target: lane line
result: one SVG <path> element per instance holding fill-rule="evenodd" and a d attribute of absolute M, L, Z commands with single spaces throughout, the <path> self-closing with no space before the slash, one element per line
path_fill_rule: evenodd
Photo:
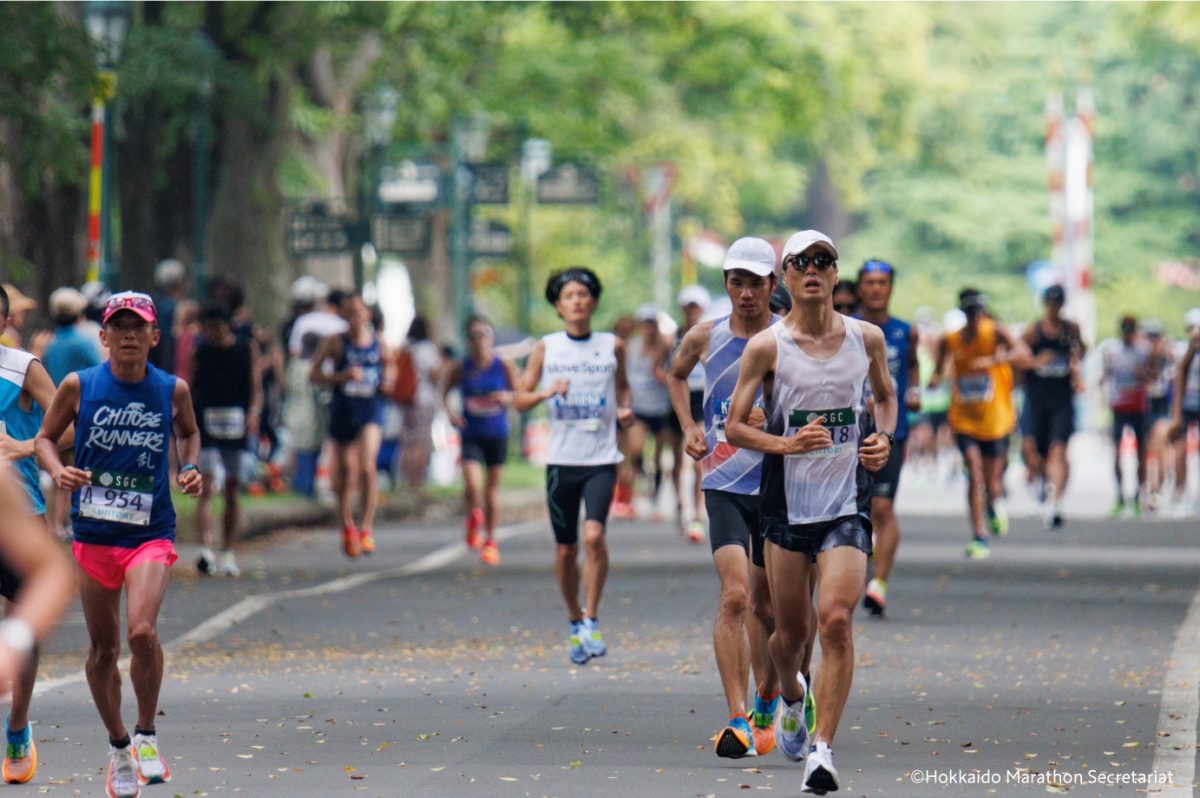
<path fill-rule="evenodd" d="M 282 601 L 341 593 L 381 580 L 425 574 L 444 568 L 469 551 L 461 541 L 441 547 L 410 563 L 392 568 L 347 575 L 314 586 L 249 596 L 221 611 L 179 636 L 163 645 L 164 653 L 171 653 L 181 649 L 210 641 L 264 610 Z M 547 525 L 544 519 L 501 527 L 496 530 L 496 539 L 501 541 L 545 530 Z M 85 681 L 86 675 L 82 670 L 62 677 L 38 681 L 34 690 L 35 696 Z M 127 673 L 130 658 L 126 656 L 117 663 L 122 673 Z"/>
<path fill-rule="evenodd" d="M 1200 589 L 1195 594 L 1175 639 L 1171 655 L 1171 664 L 1165 678 L 1160 698 L 1160 710 L 1157 727 L 1159 734 L 1168 733 L 1168 737 L 1159 736 L 1156 741 L 1152 772 L 1159 774 L 1173 773 L 1171 788 L 1187 790 L 1187 795 L 1194 795 L 1195 764 L 1197 755 L 1197 725 L 1200 718 Z M 1163 788 L 1152 788 L 1151 793 L 1162 793 Z"/>

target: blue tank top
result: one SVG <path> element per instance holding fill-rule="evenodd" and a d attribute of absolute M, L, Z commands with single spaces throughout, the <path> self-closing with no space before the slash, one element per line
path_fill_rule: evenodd
<path fill-rule="evenodd" d="M 352 366 L 358 366 L 362 372 L 362 379 L 345 382 L 334 386 L 331 413 L 338 413 L 339 405 L 344 407 L 350 404 L 368 403 L 375 405 L 382 380 L 382 361 L 377 337 L 373 336 L 370 344 L 363 346 L 355 345 L 349 335 L 342 334 L 342 355 L 335 369 L 340 372 Z"/>
<path fill-rule="evenodd" d="M 72 493 L 72 514 L 75 539 L 82 543 L 134 548 L 155 539 L 174 540 L 176 519 L 170 496 L 168 457 L 173 420 L 173 395 L 177 378 L 148 363 L 146 376 L 136 384 L 119 380 L 112 374 L 109 362 L 79 372 L 80 396 L 75 439 L 76 467 L 91 471 L 92 484 Z"/>
<path fill-rule="evenodd" d="M 0 421 L 7 435 L 17 440 L 26 441 L 36 437 L 42 423 L 43 411 L 35 402 L 28 411 L 20 408 L 20 398 L 29 366 L 36 358 L 31 354 L 21 350 L 0 346 Z M 34 513 L 39 515 L 45 511 L 44 498 L 40 490 L 39 471 L 34 457 L 30 456 L 13 463 L 28 497 Z"/>
<path fill-rule="evenodd" d="M 502 360 L 497 355 L 486 368 L 481 368 L 468 356 L 463 359 L 460 387 L 463 403 L 463 417 L 467 423 L 462 436 L 472 438 L 507 438 L 509 432 L 506 406 L 487 398 L 494 392 L 511 390 Z"/>
<path fill-rule="evenodd" d="M 737 381 L 741 357 L 749 339 L 733 336 L 727 316 L 713 321 L 704 371 L 705 379 L 703 407 L 707 454 L 700 460 L 702 476 L 701 488 L 705 490 L 717 490 L 744 495 L 757 495 L 760 487 L 762 453 L 732 446 L 725 440 L 725 421 L 729 411 L 730 399 Z M 756 407 L 762 407 L 761 389 L 755 400 Z M 781 318 L 772 314 L 770 325 L 777 323 Z"/>
<path fill-rule="evenodd" d="M 897 426 L 895 432 L 895 439 L 906 439 L 909 429 L 908 411 L 905 405 L 905 396 L 908 386 L 911 333 L 910 324 L 891 316 L 884 325 L 879 325 L 884 332 L 887 352 L 887 366 L 892 379 L 898 405 Z M 869 393 L 869 381 L 867 387 Z"/>

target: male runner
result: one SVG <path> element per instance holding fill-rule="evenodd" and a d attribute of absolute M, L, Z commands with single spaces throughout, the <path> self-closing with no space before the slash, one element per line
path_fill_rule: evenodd
<path fill-rule="evenodd" d="M 690 483 L 691 520 L 684 531 L 685 539 L 694 544 L 702 543 L 705 537 L 705 522 L 703 517 L 702 468 L 698 460 L 685 464 L 682 448 L 684 432 L 680 418 L 674 411 L 668 414 L 668 426 L 671 432 L 674 458 L 673 480 L 678 492 L 683 494 L 685 482 Z M 676 332 L 676 347 L 681 341 L 685 334 L 703 318 L 711 303 L 711 297 L 706 289 L 698 284 L 682 287 L 677 297 L 683 320 Z M 691 414 L 688 418 L 703 417 L 702 409 L 705 375 L 703 366 L 698 363 L 687 379 Z M 683 476 L 684 467 L 691 468 L 691 479 L 684 481 Z"/>
<path fill-rule="evenodd" d="M 0 456 L 11 463 L 28 497 L 29 507 L 25 512 L 36 526 L 44 527 L 45 502 L 40 488 L 38 467 L 34 457 L 34 440 L 42 421 L 44 409 L 50 405 L 55 393 L 54 384 L 40 360 L 28 352 L 0 345 Z M 7 743 L 2 768 L 3 779 L 9 783 L 26 783 L 36 775 L 38 761 L 28 717 L 38 666 L 38 651 L 34 647 L 13 688 L 11 708 L 6 727 Z M 5 616 L 13 611 L 21 580 L 0 561 L 0 594 L 5 598 Z M 6 331 L 9 309 L 8 293 L 0 286 L 0 336 Z"/>
<path fill-rule="evenodd" d="M 174 433 L 181 464 L 176 480 L 186 495 L 197 496 L 203 483 L 197 466 L 200 440 L 187 383 L 147 363 L 149 350 L 159 341 L 154 302 L 146 293 L 122 292 L 108 298 L 102 317 L 102 341 L 110 352 L 110 361 L 67 376 L 58 390 L 35 441 L 37 456 L 59 487 L 73 492 L 74 554 L 79 565 L 82 606 L 91 642 L 85 669 L 92 696 L 109 737 L 109 766 L 105 787 L 110 798 L 137 798 L 140 784 L 169 782 L 171 770 L 159 751 L 155 724 L 163 672 L 163 654 L 157 631 L 158 616 L 174 561 L 175 516 L 170 495 L 168 460 L 169 438 Z M 117 666 L 120 650 L 120 603 L 123 587 L 126 598 L 126 624 L 131 656 L 130 672 L 139 711 L 132 741 L 121 716 L 121 676 Z M 75 466 L 64 466 L 58 454 L 56 441 L 75 422 Z"/>
<path fill-rule="evenodd" d="M 1120 516 L 1125 510 L 1125 497 L 1123 492 L 1120 443 L 1126 426 L 1131 430 L 1135 438 L 1137 450 L 1137 488 L 1132 500 L 1132 513 L 1136 518 L 1141 513 L 1141 497 L 1146 476 L 1147 415 L 1149 408 L 1148 389 L 1159 367 L 1158 358 L 1149 345 L 1138 337 L 1138 321 L 1133 316 L 1127 315 L 1120 320 L 1121 340 L 1104 351 L 1102 379 L 1112 416 L 1112 438 L 1114 446 L 1114 467 L 1117 497 L 1109 515 Z"/>
<path fill-rule="evenodd" d="M 1061 312 L 1065 302 L 1065 292 L 1060 285 L 1051 285 L 1042 294 L 1046 313 L 1020 337 L 1033 357 L 1025 381 L 1025 408 L 1034 440 L 1037 456 L 1042 460 L 1046 482 L 1046 514 L 1043 524 L 1048 528 L 1060 528 L 1063 523 L 1062 498 L 1069 475 L 1067 446 L 1074 429 L 1074 396 L 1081 388 L 1079 367 L 1086 350 L 1077 324 L 1062 317 Z"/>
<path fill-rule="evenodd" d="M 898 412 L 894 444 L 885 467 L 873 476 L 871 513 L 874 536 L 874 576 L 867 585 L 863 603 L 873 616 L 885 616 L 888 583 L 900 540 L 900 530 L 894 507 L 902 467 L 904 463 L 909 426 L 908 411 L 919 412 L 921 399 L 919 386 L 917 329 L 908 323 L 890 315 L 889 308 L 896 272 L 894 265 L 882 260 L 868 260 L 861 266 L 857 282 L 861 318 L 881 328 L 885 336 L 888 368 L 897 398 L 905 403 Z"/>
<path fill-rule="evenodd" d="M 550 420 L 550 437 L 547 456 L 547 501 L 556 544 L 555 574 L 567 609 L 571 632 L 568 642 L 570 660 L 579 666 L 591 658 L 605 656 L 607 649 L 598 626 L 598 610 L 608 569 L 605 526 L 616 480 L 616 465 L 622 458 L 616 443 L 616 426 L 632 424 L 631 393 L 624 367 L 624 345 L 613 334 L 592 331 L 591 322 L 602 288 L 596 274 L 585 267 L 573 267 L 550 276 L 545 295 L 564 323 L 564 330 L 543 337 L 534 345 L 516 393 L 514 408 L 523 413 L 547 400 Z M 578 564 L 579 514 L 581 502 L 586 515 L 583 523 L 585 606 L 579 604 L 580 572 Z"/>
<path fill-rule="evenodd" d="M 1176 370 L 1174 393 L 1172 399 L 1170 437 L 1176 449 L 1175 480 L 1175 493 L 1172 503 L 1172 510 L 1176 518 L 1186 518 L 1194 511 L 1188 507 L 1186 495 L 1187 483 L 1187 430 L 1193 424 L 1200 425 L 1200 308 L 1192 308 L 1184 315 L 1184 323 L 1187 336 L 1185 349 L 1179 358 Z"/>
<path fill-rule="evenodd" d="M 959 305 L 967 320 L 964 328 L 940 335 L 934 370 L 929 382 L 931 390 L 939 385 L 947 361 L 952 360 L 954 367 L 951 400 L 948 417 L 968 473 L 968 503 L 972 526 L 972 538 L 963 552 L 966 557 L 979 560 L 991 555 L 985 535 L 987 529 L 999 537 L 1007 533 L 1008 521 L 1003 505 L 1003 476 L 1007 463 L 1009 436 L 1016 422 L 1012 399 L 1012 377 L 1010 363 L 1018 360 L 1022 351 L 1007 332 L 986 313 L 986 295 L 968 287 L 959 293 Z"/>
<path fill-rule="evenodd" d="M 822 795 L 839 787 L 831 749 L 852 682 L 854 663 L 852 614 L 863 591 L 870 548 L 869 474 L 885 466 L 893 441 L 898 407 L 888 372 L 885 338 L 877 326 L 837 314 L 831 300 L 838 277 L 836 247 L 826 235 L 811 229 L 794 234 L 784 247 L 782 277 L 794 305 L 783 321 L 757 334 L 746 346 L 725 429 L 729 444 L 763 452 L 761 510 L 766 543 L 765 560 L 776 626 L 768 645 L 779 677 L 784 708 L 776 733 L 777 746 L 789 759 L 807 758 L 802 791 Z M 808 688 L 799 667 L 809 635 L 811 603 L 808 579 L 815 562 L 819 588 L 818 631 L 824 656 L 815 683 L 822 702 L 810 751 L 804 719 L 804 698 Z M 859 416 L 864 411 L 863 391 L 868 379 L 874 396 L 877 431 L 860 440 Z M 767 406 L 768 431 L 750 424 L 750 413 L 760 388 Z"/>
<path fill-rule="evenodd" d="M 667 389 L 667 362 L 670 355 L 671 343 L 659 330 L 658 308 L 652 303 L 644 303 L 635 310 L 634 318 L 638 323 L 638 333 L 626 342 L 626 368 L 632 394 L 632 407 L 635 421 L 628 431 L 628 452 L 632 461 L 632 468 L 627 471 L 635 484 L 638 477 L 649 480 L 644 461 L 644 451 L 648 442 L 653 442 L 654 462 L 653 483 L 647 482 L 646 492 L 652 507 L 656 509 L 661 488 L 663 451 L 671 436 L 666 422 L 671 405 Z M 677 522 L 681 511 L 681 501 L 676 484 Z M 631 482 L 630 493 L 636 495 L 636 487 Z"/>
<path fill-rule="evenodd" d="M 721 587 L 713 635 L 714 650 L 729 710 L 729 722 L 716 739 L 716 755 L 733 758 L 766 754 L 774 747 L 774 718 L 778 703 L 778 681 L 765 644 L 772 627 L 759 517 L 759 501 L 761 453 L 735 449 L 725 439 L 725 420 L 742 353 L 750 338 L 779 319 L 770 312 L 768 301 L 775 284 L 775 251 L 769 243 L 759 238 L 741 238 L 730 246 L 724 261 L 725 286 L 733 308 L 731 315 L 694 325 L 683 338 L 673 358 L 668 384 L 675 413 L 684 423 L 685 451 L 702 465 L 702 487 L 709 520 L 709 537 Z M 705 368 L 703 417 L 698 423 L 691 414 L 688 378 L 698 362 Z M 746 697 L 750 667 L 755 672 L 756 700 L 753 718 L 746 716 Z M 751 423 L 760 428 L 766 419 L 758 403 L 751 413 Z"/>

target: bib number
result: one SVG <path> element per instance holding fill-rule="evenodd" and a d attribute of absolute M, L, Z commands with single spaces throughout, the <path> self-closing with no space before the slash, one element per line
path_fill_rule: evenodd
<path fill-rule="evenodd" d="M 727 442 L 726 433 L 727 420 L 731 405 L 731 400 L 729 400 L 715 402 L 712 422 L 715 439 L 719 442 Z M 765 404 L 760 400 L 756 400 L 752 406 L 763 409 Z"/>
<path fill-rule="evenodd" d="M 504 407 L 499 402 L 495 401 L 489 395 L 467 396 L 464 401 L 464 408 L 468 414 L 477 417 L 491 417 L 501 415 L 504 411 Z"/>
<path fill-rule="evenodd" d="M 959 400 L 964 403 L 980 403 L 990 401 L 993 395 L 992 383 L 990 374 L 962 375 L 957 380 Z"/>
<path fill-rule="evenodd" d="M 153 494 L 137 489 L 152 484 L 152 479 L 130 475 L 125 475 L 103 472 L 99 475 L 101 484 L 84 486 L 80 491 L 79 504 L 79 514 L 84 517 L 111 522 L 142 526 L 149 526 L 153 503 Z M 104 487 L 105 477 L 110 485 L 119 485 L 123 487 Z"/>
<path fill-rule="evenodd" d="M 1069 376 L 1070 372 L 1070 362 L 1067 357 L 1059 353 L 1055 353 L 1054 359 L 1048 364 L 1037 369 L 1036 373 L 1041 377 L 1046 378 L 1063 378 Z"/>
<path fill-rule="evenodd" d="M 367 379 L 361 380 L 353 380 L 346 382 L 343 386 L 343 391 L 344 395 L 354 398 L 371 398 L 376 395 L 378 386 L 378 381 L 370 378 L 372 376 L 368 374 Z"/>
<path fill-rule="evenodd" d="M 246 428 L 245 410 L 239 407 L 221 407 L 217 408 L 205 408 L 203 415 L 203 421 L 206 432 L 213 438 L 220 440 L 235 440 L 245 436 Z"/>
<path fill-rule="evenodd" d="M 791 435 L 803 427 L 820 417 L 824 418 L 824 427 L 829 431 L 833 446 L 804 453 L 796 456 L 805 457 L 827 457 L 839 455 L 852 445 L 856 447 L 858 438 L 858 421 L 856 412 L 851 407 L 827 410 L 793 410 L 789 412 L 787 434 Z"/>
<path fill-rule="evenodd" d="M 568 393 L 567 396 L 557 396 L 554 407 L 554 419 L 558 422 L 568 425 L 574 429 L 587 432 L 594 432 L 602 429 L 607 400 L 604 393 Z"/>

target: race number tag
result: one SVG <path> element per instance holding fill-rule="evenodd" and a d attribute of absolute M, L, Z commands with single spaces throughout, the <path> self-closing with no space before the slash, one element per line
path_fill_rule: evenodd
<path fill-rule="evenodd" d="M 857 448 L 858 434 L 858 421 L 856 412 L 852 407 L 826 410 L 807 410 L 797 409 L 789 412 L 787 434 L 792 435 L 802 427 L 814 421 L 819 417 L 824 417 L 824 427 L 829 431 L 833 446 L 796 455 L 802 457 L 828 457 L 840 455 L 850 447 Z"/>
<path fill-rule="evenodd" d="M 378 388 L 378 379 L 371 379 L 372 374 L 368 374 L 364 380 L 353 380 L 346 382 L 343 386 L 343 392 L 345 396 L 356 398 L 371 398 L 376 395 Z"/>
<path fill-rule="evenodd" d="M 471 396 L 464 398 L 464 408 L 468 414 L 478 417 L 491 417 L 503 414 L 505 410 L 504 406 L 493 398 L 491 393 L 483 395 Z"/>
<path fill-rule="evenodd" d="M 240 407 L 213 407 L 204 409 L 203 420 L 205 430 L 210 437 L 220 440 L 235 440 L 245 436 L 246 426 L 245 410 Z"/>
<path fill-rule="evenodd" d="M 149 526 L 153 502 L 153 477 L 103 471 L 93 474 L 93 483 L 80 489 L 79 504 L 79 515 L 104 521 L 141 526 Z"/>
<path fill-rule="evenodd" d="M 1069 376 L 1070 370 L 1070 361 L 1067 356 L 1059 352 L 1055 352 L 1052 360 L 1047 364 L 1036 369 L 1036 374 L 1041 377 L 1046 378 L 1063 378 Z"/>
<path fill-rule="evenodd" d="M 957 381 L 959 400 L 964 403 L 978 403 L 990 401 L 993 395 L 993 388 L 990 374 L 985 374 L 966 375 L 959 377 Z"/>
<path fill-rule="evenodd" d="M 731 404 L 731 399 L 715 402 L 712 423 L 715 437 L 718 442 L 727 442 L 726 433 L 726 426 Z M 765 406 L 762 400 L 756 400 L 752 405 L 763 410 Z"/>
<path fill-rule="evenodd" d="M 607 400 L 605 393 L 569 393 L 565 396 L 557 396 L 554 403 L 554 419 L 579 431 L 592 432 L 602 430 Z"/>

